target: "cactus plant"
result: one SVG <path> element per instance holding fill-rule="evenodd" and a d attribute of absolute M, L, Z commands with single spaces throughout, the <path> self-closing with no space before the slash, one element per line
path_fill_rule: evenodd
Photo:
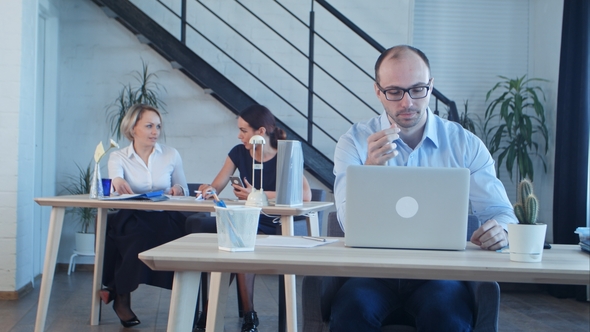
<path fill-rule="evenodd" d="M 538 215 L 538 201 L 537 197 L 533 193 L 533 186 L 531 180 L 525 179 L 519 183 L 517 191 L 517 203 L 513 204 L 514 212 L 520 224 L 536 224 L 537 219 Z"/>

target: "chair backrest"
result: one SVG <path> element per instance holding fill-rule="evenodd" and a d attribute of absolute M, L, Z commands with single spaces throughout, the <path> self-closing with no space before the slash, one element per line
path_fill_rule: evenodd
<path fill-rule="evenodd" d="M 344 233 L 338 221 L 337 216 L 337 211 L 333 211 L 328 214 L 327 235 L 329 237 L 344 237 Z"/>
<path fill-rule="evenodd" d="M 326 191 L 322 189 L 311 189 L 312 196 L 311 201 L 324 201 L 326 197 Z"/>
<path fill-rule="evenodd" d="M 198 189 L 202 183 L 188 183 L 189 196 L 195 196 L 195 191 L 198 190 Z"/>

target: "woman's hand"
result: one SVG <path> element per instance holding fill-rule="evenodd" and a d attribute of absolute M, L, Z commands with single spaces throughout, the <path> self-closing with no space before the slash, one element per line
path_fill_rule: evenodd
<path fill-rule="evenodd" d="M 199 186 L 198 191 L 202 192 L 202 196 L 204 199 L 208 199 L 213 197 L 213 193 L 217 192 L 216 191 L 214 187 L 213 187 L 209 184 L 203 184 Z"/>
<path fill-rule="evenodd" d="M 252 185 L 248 182 L 246 178 L 244 178 L 243 181 L 245 185 L 245 187 L 240 186 L 235 184 L 232 184 L 234 194 L 238 197 L 239 200 L 245 200 L 249 197 L 248 196 L 252 190 Z"/>
<path fill-rule="evenodd" d="M 112 185 L 114 189 L 114 191 L 121 195 L 122 194 L 134 194 L 127 181 L 120 177 L 116 178 L 112 180 Z"/>
<path fill-rule="evenodd" d="M 175 185 L 171 187 L 169 194 L 173 196 L 184 196 L 184 190 L 181 185 L 177 184 L 175 184 Z"/>

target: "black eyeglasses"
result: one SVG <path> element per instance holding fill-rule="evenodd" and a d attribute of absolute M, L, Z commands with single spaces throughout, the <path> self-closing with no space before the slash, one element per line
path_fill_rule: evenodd
<path fill-rule="evenodd" d="M 385 90 L 376 81 L 376 84 L 379 89 L 385 96 L 388 101 L 398 101 L 402 100 L 406 92 L 412 99 L 420 99 L 425 98 L 428 94 L 430 87 L 431 78 L 428 82 L 428 84 L 423 86 L 417 86 L 406 89 L 400 88 L 393 88 Z"/>

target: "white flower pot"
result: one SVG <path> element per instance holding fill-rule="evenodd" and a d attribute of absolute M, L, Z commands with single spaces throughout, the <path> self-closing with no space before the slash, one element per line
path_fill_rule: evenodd
<path fill-rule="evenodd" d="M 94 254 L 95 250 L 95 234 L 93 233 L 80 233 L 80 232 L 75 234 L 76 251 L 77 251 L 82 254 Z"/>
<path fill-rule="evenodd" d="M 509 243 L 510 253 L 510 260 L 520 262 L 540 262 L 542 259 L 543 250 L 547 225 L 538 223 L 536 224 L 508 224 Z"/>

